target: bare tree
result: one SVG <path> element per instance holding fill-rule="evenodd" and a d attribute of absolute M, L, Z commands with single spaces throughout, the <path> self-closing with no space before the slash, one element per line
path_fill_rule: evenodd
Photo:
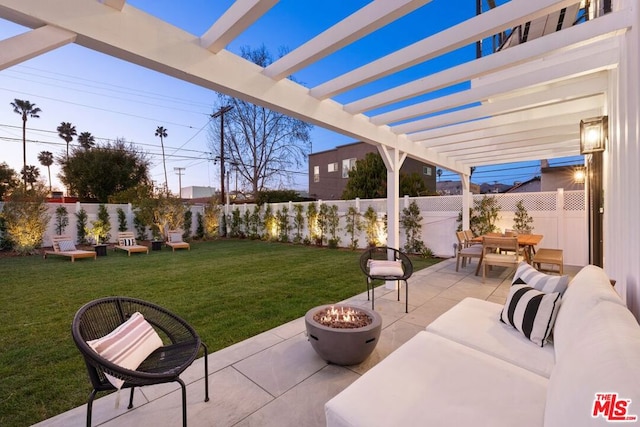
<path fill-rule="evenodd" d="M 266 108 L 257 106 L 245 101 L 220 94 L 214 112 L 225 105 L 234 107 L 227 111 L 224 118 L 224 153 L 220 153 L 220 121 L 212 119 L 209 131 L 209 146 L 213 154 L 226 159 L 229 165 L 233 165 L 243 181 L 249 184 L 254 194 L 279 180 L 292 180 L 292 169 L 299 167 L 303 164 L 310 150 L 310 135 L 311 125 Z M 274 60 L 264 46 L 253 50 L 244 46 L 241 52 L 243 57 L 263 67 L 268 65 Z"/>

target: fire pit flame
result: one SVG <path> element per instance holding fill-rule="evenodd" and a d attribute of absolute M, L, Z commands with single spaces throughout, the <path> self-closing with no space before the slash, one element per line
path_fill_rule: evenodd
<path fill-rule="evenodd" d="M 371 319 L 365 312 L 349 307 L 339 307 L 337 308 L 332 306 L 320 311 L 314 316 L 314 320 L 323 325 L 334 328 L 357 328 L 365 326 L 371 323 Z"/>

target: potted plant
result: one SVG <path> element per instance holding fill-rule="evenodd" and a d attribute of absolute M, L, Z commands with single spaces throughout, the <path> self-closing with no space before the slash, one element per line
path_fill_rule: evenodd
<path fill-rule="evenodd" d="M 110 224 L 106 223 L 99 219 L 91 222 L 91 228 L 86 228 L 85 231 L 86 235 L 90 236 L 94 243 L 94 247 L 96 252 L 98 256 L 106 256 L 106 244 L 103 243 L 110 230 Z"/>

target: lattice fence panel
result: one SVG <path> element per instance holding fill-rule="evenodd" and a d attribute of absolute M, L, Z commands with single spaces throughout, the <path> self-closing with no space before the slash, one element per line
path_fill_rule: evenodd
<path fill-rule="evenodd" d="M 474 203 L 479 203 L 485 196 L 490 197 L 495 197 L 498 202 L 499 210 L 515 212 L 517 203 L 522 200 L 524 206 L 527 211 L 556 211 L 556 192 L 537 192 L 535 193 L 525 193 L 503 194 L 498 194 L 494 196 L 488 195 L 474 195 Z"/>
<path fill-rule="evenodd" d="M 566 211 L 585 211 L 585 191 L 568 191 L 564 193 L 564 205 L 563 209 Z"/>

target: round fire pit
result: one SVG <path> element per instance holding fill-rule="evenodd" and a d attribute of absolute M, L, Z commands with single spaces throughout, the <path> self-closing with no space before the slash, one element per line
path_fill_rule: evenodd
<path fill-rule="evenodd" d="M 374 311 L 359 307 L 339 304 L 316 307 L 308 311 L 305 316 L 305 321 L 308 338 L 312 346 L 319 356 L 328 362 L 338 365 L 354 365 L 362 362 L 372 353 L 379 339 L 382 324 L 380 315 Z"/>

